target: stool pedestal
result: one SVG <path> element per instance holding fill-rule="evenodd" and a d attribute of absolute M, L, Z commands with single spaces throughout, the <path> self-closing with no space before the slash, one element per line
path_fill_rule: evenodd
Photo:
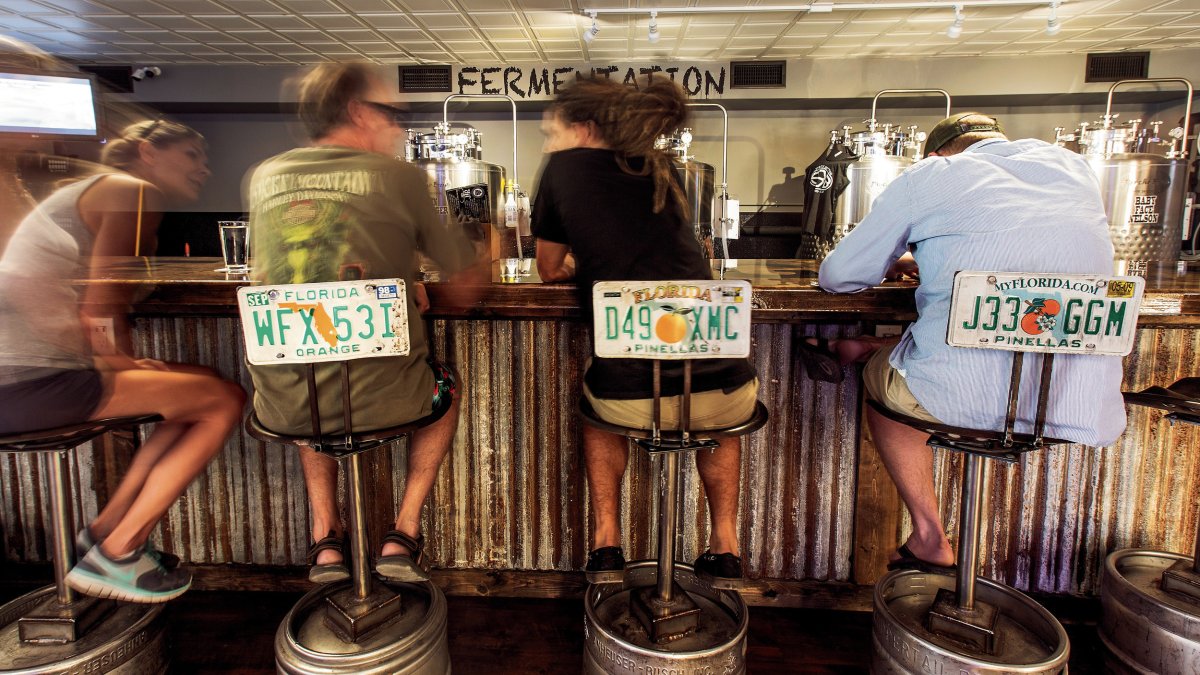
<path fill-rule="evenodd" d="M 1022 673 L 1059 673 L 1065 670 L 1069 657 L 1069 642 L 1065 630 L 1053 615 L 1015 588 L 977 576 L 985 457 L 965 452 L 956 575 L 907 570 L 893 571 L 875 584 L 874 596 L 872 673 L 1008 673 L 1018 670 Z M 935 435 L 929 444 L 951 450 Z"/>

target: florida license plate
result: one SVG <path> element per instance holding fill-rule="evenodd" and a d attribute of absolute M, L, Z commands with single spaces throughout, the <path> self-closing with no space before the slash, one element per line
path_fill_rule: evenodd
<path fill-rule="evenodd" d="M 1124 355 L 1131 352 L 1145 280 L 1140 277 L 1039 273 L 961 272 L 955 276 L 948 341 L 953 346 L 1001 349 L 1019 351 L 1050 351 L 1061 353 Z"/>
<path fill-rule="evenodd" d="M 238 301 L 248 362 L 255 365 L 336 361 L 364 358 L 408 355 L 410 348 L 405 282 L 399 278 L 321 283 L 243 287 L 238 290 Z"/>
<path fill-rule="evenodd" d="M 746 281 L 613 281 L 596 283 L 593 288 L 595 354 L 601 357 L 679 360 L 690 359 L 746 357 L 750 351 L 751 305 L 751 284 Z"/>

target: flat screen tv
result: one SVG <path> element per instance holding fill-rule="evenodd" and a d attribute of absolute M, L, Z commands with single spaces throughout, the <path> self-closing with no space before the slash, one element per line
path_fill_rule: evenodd
<path fill-rule="evenodd" d="M 0 137 L 13 137 L 59 139 L 96 140 L 100 134 L 97 90 L 93 75 L 75 72 L 36 72 L 0 68 L 0 123 Z"/>

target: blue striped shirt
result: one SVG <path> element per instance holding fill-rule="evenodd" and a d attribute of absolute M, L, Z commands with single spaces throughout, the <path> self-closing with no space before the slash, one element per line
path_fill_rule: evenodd
<path fill-rule="evenodd" d="M 922 406 L 943 423 L 977 429 L 1002 429 L 1013 355 L 1004 351 L 950 347 L 945 341 L 954 273 L 961 270 L 1112 274 L 1113 249 L 1096 176 L 1080 156 L 1038 140 L 987 139 L 954 156 L 923 159 L 904 172 L 876 199 L 868 216 L 841 241 L 820 267 L 820 287 L 838 293 L 856 292 L 880 283 L 891 264 L 907 250 L 912 250 L 921 274 L 915 300 L 919 317 L 906 331 L 890 359 Z M 1120 390 L 1122 362 L 1117 356 L 1057 355 L 1052 383 L 1046 433 L 1050 436 L 1094 446 L 1110 445 L 1124 431 L 1126 416 Z M 1025 360 L 1017 431 L 1031 431 L 1040 359 Z"/>

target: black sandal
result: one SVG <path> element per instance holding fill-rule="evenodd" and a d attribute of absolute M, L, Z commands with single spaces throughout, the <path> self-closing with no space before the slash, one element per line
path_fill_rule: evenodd
<path fill-rule="evenodd" d="M 841 383 L 844 379 L 844 371 L 838 358 L 829 349 L 829 342 L 827 338 L 801 336 L 796 343 L 797 347 L 797 359 L 802 363 L 809 378 L 818 381 L 834 383 Z M 809 344 L 810 339 L 815 340 L 817 344 Z"/>
<path fill-rule="evenodd" d="M 344 537 L 340 537 L 332 529 L 329 535 L 315 542 L 309 549 L 308 556 L 310 567 L 308 575 L 308 579 L 314 583 L 325 584 L 344 580 L 350 578 L 350 572 L 345 560 L 346 543 Z M 342 560 L 334 563 L 317 564 L 316 561 L 319 554 L 325 550 L 333 551 L 342 556 Z"/>
<path fill-rule="evenodd" d="M 376 563 L 376 571 L 386 579 L 399 582 L 420 582 L 429 580 L 430 564 L 423 549 L 424 541 L 423 535 L 418 535 L 415 539 L 408 534 L 395 530 L 389 530 L 383 537 L 382 544 L 393 543 L 406 547 L 410 553 L 389 555 L 379 557 Z"/>
<path fill-rule="evenodd" d="M 889 562 L 886 567 L 888 571 L 903 570 L 915 570 L 928 573 L 952 576 L 957 575 L 957 565 L 944 566 L 931 563 L 917 557 L 905 544 L 900 546 L 897 551 L 900 557 L 896 560 Z"/>
<path fill-rule="evenodd" d="M 589 552 L 585 568 L 585 575 L 590 584 L 619 583 L 623 581 L 626 562 L 621 548 L 617 546 L 607 546 L 598 548 Z"/>

